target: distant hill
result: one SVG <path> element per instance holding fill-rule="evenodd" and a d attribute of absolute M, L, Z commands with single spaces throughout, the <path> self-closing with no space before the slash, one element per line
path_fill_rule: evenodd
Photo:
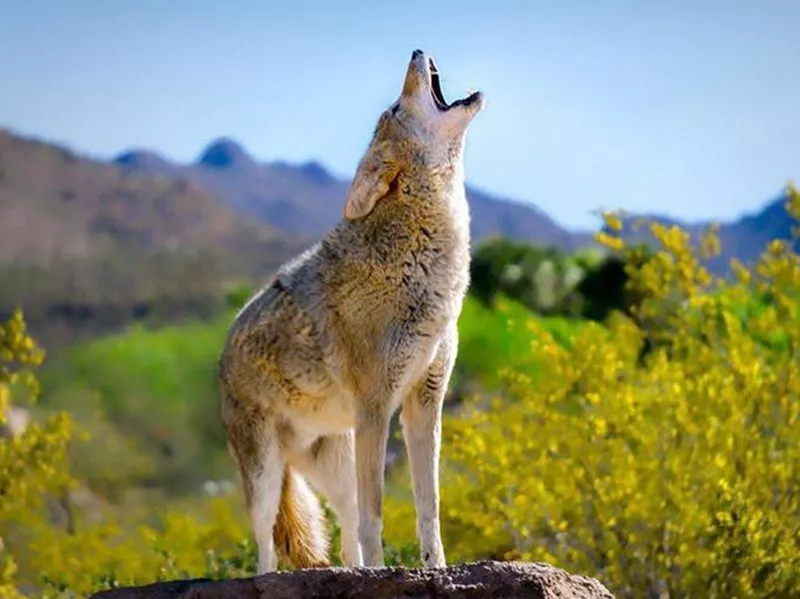
<path fill-rule="evenodd" d="M 720 255 L 708 260 L 707 264 L 712 271 L 719 274 L 727 272 L 730 260 L 735 257 L 746 265 L 753 265 L 757 260 L 769 242 L 775 239 L 793 240 L 795 251 L 800 251 L 800 239 L 792 236 L 792 231 L 798 224 L 786 210 L 788 195 L 784 190 L 771 199 L 759 210 L 730 221 L 687 222 L 655 214 L 628 215 L 623 219 L 626 224 L 623 237 L 628 243 L 654 243 L 647 227 L 639 227 L 633 231 L 633 224 L 640 219 L 659 222 L 668 226 L 676 225 L 689 232 L 694 240 L 698 240 L 703 233 L 713 224 L 718 226 L 717 234 L 720 240 L 722 250 Z"/>
<path fill-rule="evenodd" d="M 154 173 L 133 173 L 121 166 L 81 157 L 64 148 L 0 130 L 0 317 L 21 303 L 39 328 L 70 328 L 85 322 L 110 324 L 163 311 L 167 317 L 185 311 L 195 311 L 222 294 L 223 283 L 238 277 L 265 273 L 309 241 L 288 238 L 275 228 L 242 215 L 191 180 L 156 171 L 157 157 L 141 163 Z"/>
<path fill-rule="evenodd" d="M 179 164 L 147 149 L 130 149 L 109 162 L 86 158 L 60 146 L 21 136 L 0 128 L 0 318 L 21 303 L 35 324 L 34 332 L 58 339 L 69 338 L 77 331 L 98 332 L 135 319 L 172 319 L 185 314 L 208 314 L 219 306 L 226 286 L 243 278 L 262 279 L 283 260 L 311 244 L 340 219 L 349 182 L 333 175 L 320 163 L 259 162 L 232 138 L 220 138 L 207 145 L 190 164 Z M 593 245 L 591 233 L 566 230 L 533 205 L 500 198 L 468 186 L 474 242 L 498 235 L 539 245 L 553 245 L 567 251 Z M 772 238 L 788 238 L 793 223 L 783 206 L 786 197 L 780 195 L 758 212 L 721 225 L 724 255 L 711 262 L 715 271 L 724 272 L 731 255 L 751 263 Z M 706 223 L 680 223 L 696 235 Z M 651 241 L 646 233 L 627 233 L 628 240 Z"/>
<path fill-rule="evenodd" d="M 185 178 L 218 195 L 225 202 L 243 214 L 252 216 L 290 235 L 320 236 L 340 218 L 349 182 L 334 176 L 316 161 L 294 165 L 283 162 L 259 163 L 235 139 L 223 137 L 209 143 L 189 165 L 170 162 L 147 150 L 128 151 L 118 156 L 114 161 L 129 172 L 152 173 L 167 173 Z M 540 245 L 553 245 L 567 251 L 594 245 L 591 233 L 565 229 L 532 204 L 497 197 L 468 185 L 467 194 L 471 209 L 473 238 L 477 244 L 488 237 L 501 236 Z M 735 256 L 747 264 L 756 259 L 769 240 L 776 238 L 789 238 L 793 222 L 784 207 L 786 197 L 782 194 L 770 201 L 762 210 L 722 224 L 720 231 L 723 251 L 720 256 L 709 261 L 709 266 L 718 274 L 727 271 L 730 258 Z M 697 236 L 709 223 L 680 222 L 658 215 L 642 215 L 669 224 L 678 224 Z M 627 231 L 626 238 L 630 241 L 653 242 L 648 233 L 643 230 L 637 232 Z"/>
<path fill-rule="evenodd" d="M 119 155 L 114 161 L 129 172 L 150 173 L 168 173 L 188 179 L 216 194 L 241 213 L 255 217 L 291 235 L 321 236 L 341 218 L 349 181 L 337 178 L 315 161 L 294 165 L 281 162 L 259 163 L 241 145 L 231 138 L 220 138 L 207 145 L 192 164 L 170 163 L 148 150 L 129 150 Z M 565 249 L 573 249 L 592 243 L 590 234 L 568 231 L 532 205 L 496 197 L 468 186 L 467 193 L 471 208 L 473 237 L 477 241 L 493 236 L 503 236 L 523 241 L 559 246 Z"/>

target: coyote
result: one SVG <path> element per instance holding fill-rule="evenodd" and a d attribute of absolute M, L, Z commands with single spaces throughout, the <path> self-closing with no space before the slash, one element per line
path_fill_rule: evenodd
<path fill-rule="evenodd" d="M 440 534 L 438 478 L 442 404 L 457 352 L 457 321 L 469 280 L 470 240 L 462 158 L 467 128 L 485 102 L 481 91 L 448 105 L 442 93 L 434 59 L 417 49 L 412 54 L 399 98 L 380 115 L 371 142 L 358 166 L 347 195 L 343 218 L 322 240 L 280 268 L 273 280 L 251 298 L 232 322 L 219 362 L 222 411 L 229 449 L 236 464 L 258 549 L 258 573 L 277 570 L 279 554 L 295 568 L 328 566 L 328 543 L 321 509 L 311 486 L 326 496 L 342 530 L 342 561 L 349 566 L 383 567 L 382 530 L 383 477 L 390 418 L 399 407 L 412 478 L 420 553 L 426 568 L 446 565 Z"/>

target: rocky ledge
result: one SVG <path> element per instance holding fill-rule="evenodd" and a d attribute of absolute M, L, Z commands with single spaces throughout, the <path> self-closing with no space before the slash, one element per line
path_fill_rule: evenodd
<path fill-rule="evenodd" d="M 114 589 L 95 594 L 90 599 L 320 599 L 393 599 L 397 598 L 440 599 L 614 599 L 613 595 L 599 582 L 591 578 L 574 575 L 545 564 L 535 563 L 484 561 L 436 569 L 416 569 L 394 568 L 368 569 L 330 568 L 274 573 L 252 578 L 220 581 L 201 579 L 158 583 L 146 586 Z"/>

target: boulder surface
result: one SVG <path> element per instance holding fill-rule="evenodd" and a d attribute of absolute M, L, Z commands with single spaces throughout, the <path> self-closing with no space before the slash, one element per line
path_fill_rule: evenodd
<path fill-rule="evenodd" d="M 396 567 L 375 569 L 359 568 L 331 568 L 272 573 L 252 578 L 217 581 L 202 579 L 157 583 L 141 587 L 119 588 L 97 593 L 89 599 L 213 599 L 221 598 L 238 599 L 400 599 L 615 599 L 611 592 L 595 579 L 571 574 L 546 564 L 536 563 L 483 561 L 432 569 L 409 569 Z"/>

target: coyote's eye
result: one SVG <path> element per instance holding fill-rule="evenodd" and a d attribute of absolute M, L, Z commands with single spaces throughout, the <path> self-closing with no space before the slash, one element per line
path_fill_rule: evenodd
<path fill-rule="evenodd" d="M 400 106 L 398 102 L 391 107 L 391 115 L 394 116 L 396 115 L 399 110 Z"/>

